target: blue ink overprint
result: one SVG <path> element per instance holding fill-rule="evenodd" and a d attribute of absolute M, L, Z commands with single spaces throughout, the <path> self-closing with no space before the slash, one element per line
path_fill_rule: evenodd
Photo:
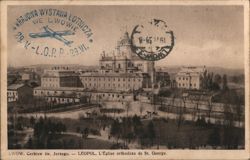
<path fill-rule="evenodd" d="M 45 32 L 33 33 L 29 33 L 29 36 L 33 38 L 43 38 L 47 37 L 54 38 L 64 43 L 65 45 L 70 46 L 70 44 L 74 43 L 72 42 L 74 41 L 69 41 L 62 37 L 63 36 L 74 35 L 75 33 L 69 30 L 63 31 L 54 31 L 50 28 L 47 26 L 42 27 L 44 28 Z"/>
<path fill-rule="evenodd" d="M 36 55 L 40 55 L 53 58 L 60 57 L 71 56 L 75 56 L 86 53 L 93 42 L 93 32 L 91 28 L 87 24 L 85 20 L 81 17 L 74 15 L 69 11 L 62 10 L 58 9 L 48 8 L 40 8 L 26 11 L 25 13 L 17 17 L 13 26 L 14 35 L 18 43 L 25 49 Z M 29 31 L 27 32 L 25 27 L 29 26 Z M 53 43 L 53 39 L 56 39 L 55 43 Z"/>

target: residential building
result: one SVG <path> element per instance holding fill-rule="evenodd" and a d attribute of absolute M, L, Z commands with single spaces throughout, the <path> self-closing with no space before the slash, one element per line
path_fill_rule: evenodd
<path fill-rule="evenodd" d="M 180 71 L 177 74 L 175 79 L 177 84 L 177 88 L 190 89 L 202 89 L 202 83 L 203 75 L 206 70 L 206 67 L 204 66 L 202 67 L 182 67 Z"/>
<path fill-rule="evenodd" d="M 50 70 L 45 70 L 43 76 L 42 74 L 41 82 L 41 86 L 46 88 L 47 87 L 57 88 L 62 87 L 79 87 L 80 83 L 79 78 L 79 74 L 74 71 L 65 69 L 63 71 L 61 68 L 57 68 L 55 67 Z"/>
<path fill-rule="evenodd" d="M 31 98 L 33 95 L 33 89 L 27 85 L 23 84 L 13 84 L 7 87 L 7 101 L 10 102 L 14 102 L 18 101 L 23 102 L 21 101 L 26 101 L 27 98 Z"/>

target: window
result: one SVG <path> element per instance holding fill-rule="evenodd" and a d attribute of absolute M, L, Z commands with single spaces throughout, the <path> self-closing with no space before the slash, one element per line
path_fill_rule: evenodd
<path fill-rule="evenodd" d="M 188 80 L 188 78 L 185 79 Z"/>
<path fill-rule="evenodd" d="M 184 86 L 185 86 L 184 82 L 183 85 Z"/>
<path fill-rule="evenodd" d="M 184 80 L 185 80 L 184 76 L 183 79 Z"/>
<path fill-rule="evenodd" d="M 181 80 L 181 77 L 179 77 L 179 80 Z"/>

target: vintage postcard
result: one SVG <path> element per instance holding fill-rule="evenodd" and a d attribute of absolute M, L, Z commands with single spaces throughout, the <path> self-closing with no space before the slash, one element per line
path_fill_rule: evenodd
<path fill-rule="evenodd" d="M 109 159 L 159 159 L 249 159 L 249 19 L 249 1 L 191 1 L 20 1 L 1 1 L 1 159 L 5 160 L 50 159 Z"/>

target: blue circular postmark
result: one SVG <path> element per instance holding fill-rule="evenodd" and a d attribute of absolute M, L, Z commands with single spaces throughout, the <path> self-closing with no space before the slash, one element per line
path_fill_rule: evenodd
<path fill-rule="evenodd" d="M 57 57 L 74 56 L 86 53 L 90 46 L 93 42 L 93 31 L 83 18 L 72 14 L 68 11 L 59 9 L 51 8 L 41 8 L 37 9 L 30 10 L 16 18 L 16 20 L 13 26 L 13 31 L 15 38 L 19 44 L 27 50 L 31 51 L 31 53 L 48 57 L 56 58 Z"/>
<path fill-rule="evenodd" d="M 132 45 L 132 49 L 141 59 L 151 61 L 156 61 L 165 58 L 172 50 L 174 46 L 174 33 L 168 27 L 165 21 L 157 19 L 154 19 L 148 23 L 140 25 L 136 25 L 133 30 L 131 35 Z"/>

